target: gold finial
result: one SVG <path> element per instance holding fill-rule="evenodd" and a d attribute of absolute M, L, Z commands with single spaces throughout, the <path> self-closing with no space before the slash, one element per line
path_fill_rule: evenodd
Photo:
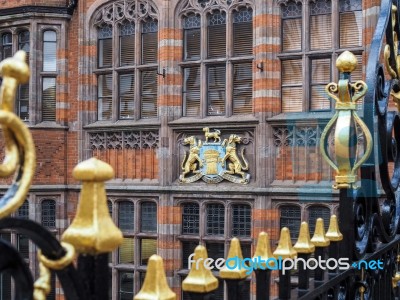
<path fill-rule="evenodd" d="M 400 280 L 400 272 L 396 272 L 394 277 L 392 277 L 392 287 L 395 288 L 397 287 L 398 283 Z"/>
<path fill-rule="evenodd" d="M 261 232 L 259 235 L 255 252 L 253 257 L 253 261 L 258 261 L 260 257 L 263 260 L 267 262 L 269 259 L 274 258 L 271 248 L 268 234 L 265 232 Z M 263 263 L 260 265 L 257 264 L 254 268 L 255 269 L 263 269 L 267 268 L 267 263 Z M 275 259 L 268 262 L 268 267 L 272 269 L 275 265 Z M 259 267 L 262 266 L 262 268 Z"/>
<path fill-rule="evenodd" d="M 114 224 L 109 214 L 106 199 L 104 181 L 111 179 L 114 175 L 113 169 L 110 165 L 95 158 L 91 158 L 78 164 L 73 171 L 73 175 L 76 180 L 83 180 L 80 200 L 78 206 L 77 213 L 71 225 L 63 234 L 62 240 L 72 244 L 78 252 L 92 255 L 102 253 L 111 252 L 121 244 L 123 239 L 122 233 Z"/>
<path fill-rule="evenodd" d="M 139 292 L 134 298 L 134 300 L 176 300 L 176 295 L 168 286 L 162 258 L 155 254 L 149 258 L 147 270 L 142 288 Z"/>
<path fill-rule="evenodd" d="M 357 67 L 358 63 L 357 59 L 355 55 L 349 51 L 345 51 L 337 58 L 336 63 L 336 65 L 339 71 L 343 73 L 350 73 L 354 71 Z"/>
<path fill-rule="evenodd" d="M 341 241 L 343 238 L 343 236 L 339 229 L 338 221 L 336 215 L 332 215 L 330 219 L 330 222 L 328 230 L 325 236 L 331 241 Z"/>
<path fill-rule="evenodd" d="M 315 250 L 315 245 L 311 243 L 310 236 L 309 227 L 307 222 L 302 222 L 300 228 L 299 237 L 296 243 L 293 248 L 298 252 L 296 253 L 302 253 L 306 254 L 313 253 Z"/>
<path fill-rule="evenodd" d="M 289 229 L 286 227 L 282 227 L 279 241 L 278 246 L 274 252 L 273 251 L 273 255 L 277 258 L 281 257 L 282 259 L 289 258 L 293 258 L 297 256 L 297 252 L 296 251 L 292 246 L 291 238 Z"/>
<path fill-rule="evenodd" d="M 33 300 L 46 300 L 48 294 L 50 293 L 51 289 L 51 274 L 50 270 L 46 267 L 44 266 L 42 262 L 39 262 L 39 278 L 35 281 L 34 286 Z"/>
<path fill-rule="evenodd" d="M 330 242 L 330 240 L 325 236 L 325 232 L 324 223 L 322 218 L 318 218 L 316 222 L 316 225 L 314 234 L 311 240 L 312 243 L 317 247 L 325 247 L 329 246 Z"/>
<path fill-rule="evenodd" d="M 236 280 L 245 278 L 249 275 L 245 274 L 250 271 L 245 269 L 248 267 L 243 264 L 243 257 L 239 240 L 237 238 L 233 238 L 231 241 L 229 250 L 228 255 L 225 266 L 220 270 L 220 277 L 223 279 L 234 279 Z"/>
<path fill-rule="evenodd" d="M 210 269 L 205 268 L 205 261 L 208 257 L 206 248 L 202 245 L 198 245 L 195 249 L 194 253 L 193 262 L 190 271 L 188 275 L 182 283 L 182 289 L 187 292 L 205 293 L 209 292 L 218 288 L 218 281 L 216 277 L 212 273 Z"/>

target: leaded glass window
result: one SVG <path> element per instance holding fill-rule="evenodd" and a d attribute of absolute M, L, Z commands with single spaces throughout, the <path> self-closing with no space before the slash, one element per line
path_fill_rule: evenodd
<path fill-rule="evenodd" d="M 311 206 L 308 211 L 309 213 L 309 225 L 310 235 L 314 234 L 315 229 L 316 221 L 318 218 L 322 218 L 324 221 L 324 227 L 327 232 L 327 230 L 329 226 L 329 224 L 331 213 L 330 215 L 330 210 L 328 207 L 322 206 Z"/>
<path fill-rule="evenodd" d="M 56 226 L 56 202 L 53 200 L 43 200 L 41 204 L 41 213 L 42 211 L 41 218 L 41 222 L 44 227 L 49 228 L 55 228 Z"/>
<path fill-rule="evenodd" d="M 183 212 L 182 217 L 182 234 L 186 234 L 195 235 L 199 233 L 199 217 L 200 219 L 199 210 L 199 205 L 194 203 L 186 203 L 188 204 L 184 204 L 182 208 Z"/>
<path fill-rule="evenodd" d="M 232 236 L 237 237 L 250 237 L 251 235 L 251 207 L 248 205 L 233 205 L 232 210 Z"/>
<path fill-rule="evenodd" d="M 286 205 L 281 207 L 280 208 L 280 228 L 286 227 L 289 229 L 290 233 L 292 239 L 297 239 L 300 227 L 301 219 L 301 212 L 300 207 L 291 205 Z"/>
<path fill-rule="evenodd" d="M 134 273 L 132 272 L 126 272 L 123 271 L 119 272 L 119 288 L 118 299 L 121 300 L 132 300 L 134 296 Z"/>
<path fill-rule="evenodd" d="M 157 232 L 157 207 L 156 203 L 152 202 L 145 202 L 141 204 L 141 231 L 144 232 Z"/>
<path fill-rule="evenodd" d="M 207 229 L 206 231 L 207 235 L 223 235 L 224 233 L 225 217 L 225 210 L 223 205 L 221 204 L 210 204 L 208 205 L 207 206 Z"/>
<path fill-rule="evenodd" d="M 120 203 L 119 201 L 118 218 L 118 222 L 119 228 L 123 231 L 133 231 L 134 229 L 134 205 L 132 202 L 128 201 L 121 201 Z"/>

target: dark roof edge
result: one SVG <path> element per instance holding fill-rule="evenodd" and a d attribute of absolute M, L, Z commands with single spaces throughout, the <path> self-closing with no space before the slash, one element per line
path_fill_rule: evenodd
<path fill-rule="evenodd" d="M 18 14 L 33 13 L 48 13 L 66 15 L 64 14 L 72 15 L 77 5 L 78 0 L 70 0 L 69 5 L 66 7 L 43 6 L 36 6 L 32 5 L 28 6 L 22 6 L 10 8 L 0 9 L 0 16 L 14 15 Z"/>

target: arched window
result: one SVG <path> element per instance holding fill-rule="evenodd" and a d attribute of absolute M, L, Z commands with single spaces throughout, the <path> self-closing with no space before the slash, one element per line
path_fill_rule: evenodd
<path fill-rule="evenodd" d="M 158 110 L 157 105 L 158 32 L 158 25 L 156 9 L 148 2 L 137 0 L 133 2 L 117 1 L 99 10 L 94 16 L 97 33 L 97 66 L 96 70 L 98 85 L 98 120 L 138 119 L 142 118 L 156 118 Z M 114 18 L 114 11 L 119 11 L 118 18 Z"/>
<path fill-rule="evenodd" d="M 235 9 L 215 10 L 209 13 L 195 1 L 191 2 L 194 6 L 188 5 L 182 13 L 183 17 L 182 21 L 184 32 L 184 51 L 182 67 L 184 76 L 183 89 L 183 116 L 195 117 L 216 116 L 229 116 L 233 114 L 243 114 L 252 113 L 253 108 L 252 99 L 252 78 L 253 42 L 252 9 L 243 2 L 243 6 Z M 206 35 L 207 39 L 201 39 L 202 34 Z M 232 92 L 226 89 L 233 86 Z M 232 5 L 237 4 L 236 1 L 231 1 Z M 202 23 L 202 19 L 207 21 Z"/>
<path fill-rule="evenodd" d="M 149 232 L 149 233 L 153 232 L 157 232 L 157 207 L 156 203 L 152 202 L 145 202 L 141 203 L 141 232 Z"/>
<path fill-rule="evenodd" d="M 120 203 L 119 201 L 118 220 L 118 224 L 119 228 L 123 231 L 133 231 L 134 229 L 134 206 L 133 202 L 127 201 L 121 201 Z"/>
<path fill-rule="evenodd" d="M 26 121 L 29 120 L 29 83 L 19 85 L 18 89 L 17 98 L 17 106 L 16 104 L 17 113 L 21 119 Z M 18 50 L 22 50 L 26 52 L 27 56 L 26 57 L 26 61 L 29 65 L 30 53 L 30 35 L 29 31 L 25 30 L 18 33 Z"/>
<path fill-rule="evenodd" d="M 12 46 L 12 34 L 10 33 L 3 33 L 1 41 L 2 41 L 1 54 L 1 59 L 3 60 L 13 55 Z"/>
<path fill-rule="evenodd" d="M 251 209 L 250 205 L 242 204 L 232 205 L 232 236 L 237 237 L 251 237 Z"/>

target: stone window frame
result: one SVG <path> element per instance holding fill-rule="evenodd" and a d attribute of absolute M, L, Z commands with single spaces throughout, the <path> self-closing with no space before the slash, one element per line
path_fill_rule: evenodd
<path fill-rule="evenodd" d="M 332 44 L 330 49 L 324 49 L 314 50 L 310 49 L 310 3 L 319 0 L 278 0 L 277 3 L 280 10 L 280 20 L 281 30 L 280 35 L 281 41 L 281 52 L 277 55 L 281 62 L 281 93 L 282 113 L 301 112 L 330 112 L 334 106 L 330 100 L 330 108 L 316 109 L 311 109 L 312 95 L 312 87 L 318 85 L 322 87 L 322 83 L 317 83 L 313 84 L 311 76 L 312 64 L 313 60 L 325 59 L 329 59 L 330 71 L 330 80 L 326 84 L 333 81 L 337 82 L 339 78 L 339 73 L 335 66 L 336 59 L 341 53 L 347 50 L 353 52 L 357 57 L 361 66 L 365 47 L 363 43 L 363 37 L 361 37 L 361 46 L 340 47 L 339 24 L 339 17 L 340 13 L 339 6 L 339 1 L 335 0 L 331 1 L 331 13 Z M 301 17 L 301 46 L 301 50 L 289 51 L 284 51 L 283 46 L 283 23 L 282 8 L 290 3 L 295 3 L 302 6 Z M 299 60 L 299 65 L 302 69 L 301 82 L 294 85 L 290 83 L 284 84 L 284 61 Z M 285 86 L 287 88 L 296 87 L 300 88 L 302 94 L 298 100 L 301 104 L 301 110 L 297 110 L 285 109 L 284 98 L 284 91 Z M 362 66 L 354 72 L 352 77 L 353 81 L 362 79 Z M 323 89 L 317 88 L 326 98 L 328 103 L 328 97 Z M 366 23 L 364 14 L 361 18 L 363 24 Z M 362 7 L 360 12 L 364 13 Z M 360 33 L 363 35 L 363 28 Z M 359 109 L 363 106 L 359 104 Z M 292 91 L 291 95 L 296 94 Z"/>
<path fill-rule="evenodd" d="M 91 84 L 90 93 L 97 108 L 88 120 L 89 123 L 101 122 L 102 125 L 110 123 L 120 122 L 125 122 L 125 124 L 133 124 L 136 122 L 159 123 L 158 92 L 159 88 L 157 83 L 157 94 L 155 103 L 156 107 L 156 116 L 146 118 L 142 117 L 141 108 L 142 103 L 141 88 L 141 83 L 142 79 L 136 80 L 142 76 L 143 72 L 152 71 L 158 73 L 159 57 L 159 53 L 157 53 L 157 61 L 154 63 L 144 64 L 141 62 L 131 66 L 119 66 L 119 53 L 113 52 L 113 56 L 114 64 L 109 68 L 100 68 L 98 65 L 98 47 L 96 46 L 94 53 L 90 55 L 88 69 L 89 74 L 94 74 L 91 79 Z M 131 0 L 127 1 L 118 1 L 114 2 L 108 1 L 104 1 L 96 7 L 91 7 L 88 12 L 89 20 L 87 24 L 88 32 L 86 38 L 91 45 L 97 45 L 97 27 L 101 24 L 108 24 L 112 26 L 113 30 L 113 45 L 114 49 L 119 49 L 119 26 L 125 21 L 132 21 L 136 20 L 140 25 L 135 27 L 135 46 L 141 45 L 142 27 L 141 22 L 147 18 L 150 18 L 157 21 L 158 25 L 158 33 L 160 30 L 160 19 L 157 5 L 153 1 L 147 0 Z M 119 85 L 117 77 L 127 74 L 135 74 L 134 105 L 134 114 L 133 118 L 119 118 Z M 106 120 L 102 120 L 98 118 L 98 76 L 103 75 L 110 71 L 112 75 L 112 86 L 114 91 L 112 94 L 112 101 L 111 118 Z M 134 2 L 146 8 L 145 14 L 127 18 L 126 15 L 120 17 L 110 16 L 106 16 L 106 8 L 111 5 L 115 5 L 115 12 L 119 6 L 122 12 L 125 11 L 124 5 L 130 5 Z M 136 47 L 134 51 L 138 54 L 142 49 L 142 47 Z M 136 55 L 136 62 L 141 60 L 141 55 Z M 157 33 L 157 42 L 159 50 L 159 39 Z M 159 80 L 157 73 L 156 80 Z"/>
<path fill-rule="evenodd" d="M 179 27 L 182 31 L 182 59 L 179 65 L 182 76 L 182 117 L 195 118 L 204 118 L 216 116 L 221 117 L 230 117 L 234 115 L 233 101 L 234 85 L 234 66 L 243 63 L 251 63 L 251 68 L 253 68 L 254 54 L 241 56 L 234 56 L 232 51 L 228 51 L 224 57 L 218 58 L 208 58 L 206 54 L 208 45 L 207 39 L 208 17 L 214 12 L 223 12 L 226 16 L 226 33 L 227 39 L 225 40 L 227 49 L 232 49 L 233 41 L 233 13 L 242 8 L 250 9 L 252 13 L 253 25 L 253 46 L 254 44 L 255 28 L 254 24 L 255 4 L 252 0 L 238 1 L 224 1 L 218 0 L 214 2 L 184 1 L 180 4 L 177 17 L 179 21 Z M 207 81 L 209 68 L 225 66 L 225 108 L 223 113 L 211 114 L 208 111 L 208 95 L 209 89 Z M 200 67 L 200 108 L 197 115 L 188 116 L 185 110 L 186 105 L 185 100 L 185 70 L 195 67 Z M 200 15 L 200 59 L 190 60 L 192 59 L 185 59 L 184 17 L 194 15 Z M 252 91 L 255 77 L 252 70 Z M 254 112 L 254 103 L 252 103 L 252 115 Z"/>
<path fill-rule="evenodd" d="M 181 199 L 175 204 L 180 207 L 180 214 L 182 217 L 183 211 L 183 205 L 188 204 L 197 204 L 199 208 L 199 234 L 182 234 L 182 222 L 180 225 L 180 231 L 177 238 L 181 243 L 181 253 L 179 257 L 183 258 L 182 254 L 183 248 L 183 242 L 195 242 L 206 246 L 207 243 L 220 243 L 224 245 L 224 258 L 226 258 L 229 250 L 230 242 L 233 237 L 232 235 L 233 227 L 233 206 L 238 205 L 247 205 L 250 207 L 251 215 L 253 214 L 254 205 L 254 201 L 245 199 L 229 200 L 208 200 L 186 199 Z M 218 204 L 224 206 L 224 236 L 216 235 L 207 235 L 207 206 L 210 204 Z M 250 237 L 239 237 L 242 249 L 243 251 L 243 245 L 250 246 L 249 251 L 251 256 L 253 252 L 253 240 L 252 236 L 254 228 L 254 220 L 250 217 L 251 221 Z M 188 275 L 189 270 L 183 268 L 183 261 L 179 269 L 178 273 L 181 277 L 181 281 Z M 223 289 L 224 299 L 226 299 L 227 295 L 224 287 Z M 249 285 L 251 280 L 251 276 L 249 276 L 246 281 Z M 213 271 L 214 275 L 218 278 L 218 272 Z M 243 254 L 244 257 L 249 255 Z M 223 281 L 219 282 L 223 284 Z"/>
<path fill-rule="evenodd" d="M 119 249 L 112 252 L 109 256 L 109 265 L 111 277 L 111 286 L 110 290 L 112 295 L 119 295 L 120 289 L 120 279 L 122 273 L 133 273 L 133 295 L 139 292 L 144 279 L 144 276 L 148 265 L 141 264 L 141 241 L 147 239 L 158 240 L 158 211 L 159 205 L 157 199 L 143 197 L 137 198 L 109 197 L 107 203 L 110 212 L 111 207 L 111 216 L 114 223 L 118 226 L 119 212 L 119 202 L 131 202 L 134 206 L 133 221 L 134 227 L 133 231 L 127 232 L 123 232 L 124 237 L 133 238 L 134 240 L 134 263 L 119 263 Z M 141 231 L 141 204 L 150 202 L 156 204 L 156 208 L 157 232 L 145 232 Z M 157 250 L 157 244 L 156 246 L 156 252 Z"/>

